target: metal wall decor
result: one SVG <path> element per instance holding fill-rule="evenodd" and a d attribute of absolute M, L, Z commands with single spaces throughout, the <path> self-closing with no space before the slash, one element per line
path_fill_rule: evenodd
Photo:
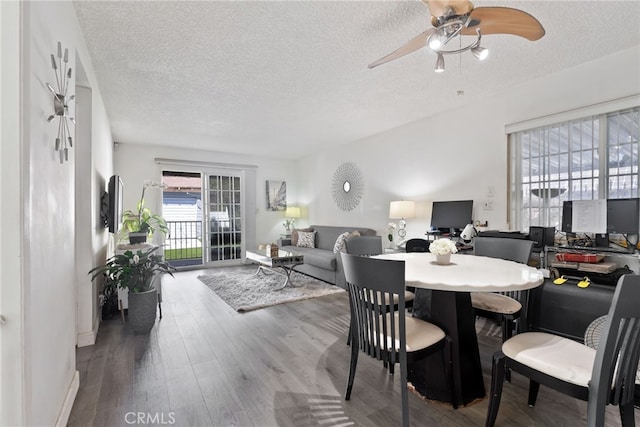
<path fill-rule="evenodd" d="M 72 69 L 68 67 L 68 49 L 64 48 L 64 54 L 63 56 L 61 42 L 57 42 L 57 62 L 54 54 L 51 54 L 51 64 L 55 75 L 57 86 L 55 90 L 51 84 L 46 83 L 47 88 L 53 93 L 54 109 L 54 113 L 47 118 L 47 122 L 51 122 L 57 117 L 59 118 L 57 139 L 55 141 L 55 150 L 59 152 L 60 164 L 68 160 L 68 149 L 74 146 L 68 122 L 69 120 L 75 125 L 76 121 L 73 117 L 69 117 L 67 102 L 74 99 L 75 95 L 67 95 L 72 74 Z"/>
<path fill-rule="evenodd" d="M 349 162 L 345 162 L 338 167 L 333 175 L 332 188 L 332 196 L 339 209 L 346 211 L 351 211 L 358 205 L 364 193 L 364 184 L 362 174 L 359 168 L 353 163 Z"/>

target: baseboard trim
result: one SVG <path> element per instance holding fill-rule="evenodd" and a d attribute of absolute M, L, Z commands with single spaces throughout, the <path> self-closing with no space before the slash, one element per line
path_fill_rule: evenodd
<path fill-rule="evenodd" d="M 74 401 L 79 389 L 79 371 L 75 370 L 72 380 L 67 391 L 64 402 L 57 420 L 55 426 L 58 427 L 63 427 L 67 425 L 69 420 L 70 415 L 73 405 Z"/>
<path fill-rule="evenodd" d="M 80 347 L 90 346 L 95 344 L 100 323 L 100 316 L 96 316 L 93 323 L 93 327 L 91 331 L 78 334 L 77 337 L 77 346 Z"/>

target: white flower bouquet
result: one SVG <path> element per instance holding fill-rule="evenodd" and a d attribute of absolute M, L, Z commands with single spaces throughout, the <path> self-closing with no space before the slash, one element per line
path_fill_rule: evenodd
<path fill-rule="evenodd" d="M 437 239 L 431 242 L 429 247 L 429 251 L 435 255 L 444 255 L 458 252 L 455 244 L 451 239 L 441 238 L 443 239 Z"/>

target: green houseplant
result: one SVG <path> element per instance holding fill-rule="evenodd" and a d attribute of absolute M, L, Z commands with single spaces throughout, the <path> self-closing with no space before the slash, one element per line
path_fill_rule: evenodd
<path fill-rule="evenodd" d="M 147 207 L 144 206 L 144 199 L 146 188 L 158 188 L 162 189 L 166 188 L 166 184 L 145 180 L 142 191 L 141 197 L 137 205 L 137 211 L 128 210 L 123 213 L 123 218 L 121 230 L 122 234 L 127 233 L 131 244 L 146 242 L 147 237 L 157 231 L 162 232 L 165 236 L 169 231 L 166 221 L 161 215 L 155 214 Z"/>
<path fill-rule="evenodd" d="M 153 280 L 156 274 L 168 273 L 172 276 L 175 269 L 166 262 L 161 255 L 154 254 L 160 247 L 156 246 L 145 250 L 139 250 L 135 252 L 128 250 L 121 254 L 117 254 L 106 260 L 105 264 L 96 267 L 89 271 L 92 280 L 104 275 L 105 281 L 105 289 L 121 288 L 129 291 L 129 321 L 131 328 L 135 334 L 149 333 L 155 322 L 157 301 L 157 291 L 153 284 Z"/>

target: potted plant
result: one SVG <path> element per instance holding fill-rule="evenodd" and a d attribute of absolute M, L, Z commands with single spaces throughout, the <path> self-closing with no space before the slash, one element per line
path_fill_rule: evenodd
<path fill-rule="evenodd" d="M 144 206 L 144 199 L 146 188 L 166 188 L 166 184 L 145 180 L 140 200 L 137 205 L 137 211 L 128 210 L 123 213 L 122 229 L 122 233 L 127 233 L 131 244 L 146 242 L 148 236 L 157 231 L 162 232 L 165 236 L 168 232 L 167 222 L 161 215 L 153 214 L 151 210 Z"/>
<path fill-rule="evenodd" d="M 105 276 L 105 288 L 116 287 L 129 290 L 129 322 L 134 334 L 144 334 L 149 333 L 155 322 L 157 306 L 157 291 L 152 283 L 156 274 L 168 273 L 172 276 L 175 269 L 163 260 L 162 256 L 153 253 L 160 247 L 156 246 L 146 250 L 139 250 L 135 252 L 129 250 L 111 257 L 102 265 L 96 267 L 89 271 L 93 280 L 100 276 Z"/>
<path fill-rule="evenodd" d="M 436 264 L 446 265 L 450 264 L 450 258 L 451 254 L 457 252 L 457 248 L 454 242 L 449 239 L 444 238 L 440 239 L 437 239 L 430 243 L 429 250 L 432 253 L 436 256 Z"/>

